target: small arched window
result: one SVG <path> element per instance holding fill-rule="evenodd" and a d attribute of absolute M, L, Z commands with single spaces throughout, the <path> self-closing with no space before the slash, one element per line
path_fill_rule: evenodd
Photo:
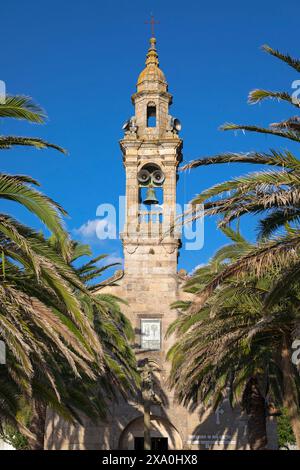
<path fill-rule="evenodd" d="M 147 127 L 156 127 L 156 108 L 155 104 L 151 103 L 149 103 L 147 107 Z"/>

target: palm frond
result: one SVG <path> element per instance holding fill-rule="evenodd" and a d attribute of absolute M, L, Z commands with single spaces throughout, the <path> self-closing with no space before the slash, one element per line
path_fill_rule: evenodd
<path fill-rule="evenodd" d="M 48 227 L 51 232 L 55 234 L 60 241 L 62 250 L 66 250 L 68 246 L 68 237 L 62 225 L 62 221 L 61 216 L 66 214 L 65 210 L 56 202 L 28 185 L 29 180 L 25 181 L 23 177 L 17 175 L 17 177 L 5 174 L 0 174 L 0 198 L 10 200 L 21 204 L 34 214 Z"/>
<path fill-rule="evenodd" d="M 224 281 L 234 276 L 247 274 L 252 271 L 254 273 L 259 276 L 263 273 L 267 272 L 268 268 L 276 266 L 276 263 L 283 267 L 283 264 L 287 265 L 292 261 L 297 260 L 297 251 L 300 246 L 300 238 L 297 234 L 291 235 L 288 234 L 273 241 L 267 241 L 262 243 L 256 247 L 250 248 L 249 252 L 240 258 L 239 260 L 228 265 L 208 283 L 202 291 L 197 294 L 197 298 L 191 307 L 190 312 L 198 312 L 203 306 L 213 291 Z"/>
<path fill-rule="evenodd" d="M 264 239 L 268 238 L 272 235 L 279 229 L 283 227 L 288 223 L 300 223 L 300 211 L 297 207 L 289 206 L 285 204 L 281 207 L 273 208 L 272 211 L 259 221 L 258 228 L 258 235 L 259 239 Z M 289 203 L 288 199 L 286 202 Z"/>
<path fill-rule="evenodd" d="M 292 57 L 288 54 L 284 54 L 277 50 L 270 47 L 270 46 L 266 44 L 262 46 L 263 50 L 273 56 L 280 59 L 281 60 L 286 63 L 297 71 L 300 72 L 300 62 L 299 60 Z"/>
<path fill-rule="evenodd" d="M 277 123 L 274 123 L 270 124 L 271 129 L 272 128 L 279 129 L 290 130 L 294 132 L 300 133 L 300 117 L 298 116 L 294 116 L 288 119 Z"/>
<path fill-rule="evenodd" d="M 181 168 L 181 171 L 183 171 L 200 166 L 204 166 L 227 163 L 240 163 L 278 166 L 292 169 L 299 168 L 300 164 L 298 159 L 290 152 L 288 151 L 281 152 L 271 149 L 269 153 L 248 152 L 246 153 L 227 153 L 215 156 L 201 158 L 188 163 Z"/>
<path fill-rule="evenodd" d="M 265 128 L 257 126 L 251 125 L 245 125 L 230 123 L 226 123 L 219 128 L 224 131 L 233 130 L 239 130 L 259 133 L 272 135 L 288 139 L 293 141 L 300 142 L 300 136 L 298 132 L 286 130 L 285 131 L 281 130 L 278 130 L 270 128 Z"/>
<path fill-rule="evenodd" d="M 42 139 L 38 138 L 27 137 L 5 136 L 0 136 L 0 149 L 9 149 L 14 146 L 31 146 L 40 149 L 51 148 L 59 151 L 66 154 L 66 151 L 61 147 L 55 144 L 50 143 Z"/>
<path fill-rule="evenodd" d="M 0 103 L 0 117 L 8 117 L 12 118 L 25 120 L 36 123 L 43 123 L 46 117 L 46 115 L 42 108 L 33 102 L 31 98 L 26 96 L 6 96 L 5 103 Z"/>
<path fill-rule="evenodd" d="M 292 97 L 289 93 L 285 92 L 275 92 L 267 90 L 259 89 L 255 89 L 249 93 L 248 100 L 249 104 L 256 104 L 268 98 L 269 99 L 275 99 L 279 101 L 286 101 L 294 105 L 298 108 L 298 106 L 294 101 Z"/>

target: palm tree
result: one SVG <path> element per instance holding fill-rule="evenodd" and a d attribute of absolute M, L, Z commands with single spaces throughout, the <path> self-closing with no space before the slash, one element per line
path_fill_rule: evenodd
<path fill-rule="evenodd" d="M 201 283 L 195 291 L 195 299 L 187 307 L 187 318 L 191 317 L 190 322 L 202 314 L 205 307 L 212 304 L 233 282 L 241 282 L 243 288 L 248 287 L 248 278 L 253 278 L 260 282 L 268 280 L 267 289 L 260 298 L 261 334 L 266 333 L 262 327 L 266 326 L 268 334 L 272 324 L 282 319 L 291 322 L 278 334 L 277 362 L 280 366 L 282 377 L 282 392 L 283 400 L 289 410 L 291 423 L 299 446 L 300 441 L 299 418 L 298 374 L 291 362 L 291 348 L 293 332 L 297 329 L 299 322 L 297 315 L 300 265 L 299 254 L 300 233 L 299 228 L 299 198 L 300 164 L 298 159 L 290 150 L 280 151 L 272 149 L 268 152 L 229 153 L 198 159 L 187 164 L 183 169 L 189 169 L 201 166 L 228 163 L 251 163 L 255 165 L 268 165 L 271 169 L 256 172 L 218 184 L 202 192 L 192 202 L 192 206 L 200 203 L 204 204 L 205 215 L 214 215 L 221 216 L 219 227 L 224 228 L 237 221 L 245 214 L 259 215 L 258 228 L 258 244 L 246 245 L 238 257 L 229 257 L 230 261 L 211 272 L 206 281 Z M 295 142 L 300 142 L 300 116 L 294 116 L 284 121 L 271 124 L 266 128 L 250 125 L 228 123 L 222 126 L 223 130 L 240 130 L 277 136 Z M 299 109 L 299 101 L 286 92 L 276 92 L 265 90 L 254 90 L 249 95 L 249 101 L 252 105 L 268 98 L 284 101 Z M 268 46 L 262 46 L 265 51 L 286 63 L 300 73 L 300 61 L 273 49 Z M 232 366 L 238 364 L 243 351 L 243 343 L 236 342 L 239 346 L 236 357 L 227 354 L 231 361 L 223 371 L 232 371 Z M 250 376 L 251 380 L 245 390 L 248 394 L 253 392 L 260 403 L 261 395 L 256 383 L 256 375 Z M 244 396 L 244 403 L 250 412 L 254 404 Z M 223 332 L 220 324 L 220 341 L 226 341 L 226 328 Z M 205 352 L 204 339 L 199 345 Z M 271 313 L 279 309 L 274 318 Z M 188 341 L 188 333 L 182 341 Z M 261 430 L 262 443 L 265 441 Z M 208 365 L 208 377 L 211 372 Z M 209 317 L 206 322 L 211 325 Z M 195 216 L 191 212 L 190 219 Z M 286 310 L 287 301 L 289 314 Z M 212 369 L 217 374 L 218 370 Z"/>
<path fill-rule="evenodd" d="M 186 311 L 172 327 L 182 336 L 170 353 L 173 363 L 171 382 L 176 388 L 179 399 L 187 403 L 213 394 L 216 400 L 220 399 L 225 384 L 229 383 L 249 414 L 249 436 L 252 449 L 263 447 L 266 441 L 263 413 L 264 394 L 259 384 L 261 371 L 267 372 L 267 380 L 271 390 L 277 401 L 286 407 L 298 445 L 300 445 L 299 373 L 291 362 L 291 348 L 293 336 L 299 327 L 298 299 L 300 266 L 299 253 L 300 234 L 299 229 L 300 206 L 299 202 L 300 162 L 290 150 L 280 151 L 272 149 L 268 152 L 229 153 L 198 159 L 187 164 L 183 169 L 189 169 L 201 166 L 228 163 L 251 163 L 255 165 L 268 165 L 271 169 L 256 172 L 218 184 L 202 192 L 192 202 L 192 206 L 203 202 L 205 214 L 222 216 L 218 226 L 232 236 L 229 225 L 246 214 L 259 215 L 257 244 L 246 244 L 235 238 L 235 246 L 221 250 L 209 265 L 196 273 L 187 285 L 195 294 L 194 301 L 180 306 Z M 272 124 L 267 128 L 250 125 L 228 123 L 222 126 L 222 130 L 240 130 L 272 135 L 300 143 L 300 116 L 293 116 L 285 121 Z M 299 101 L 286 92 L 276 92 L 265 90 L 254 90 L 249 95 L 249 103 L 254 104 L 268 98 L 284 101 L 299 109 Z M 300 72 L 300 61 L 264 45 L 264 50 Z M 189 218 L 194 217 L 192 210 Z M 227 260 L 222 257 L 226 252 Z M 219 263 L 220 254 L 223 262 Z"/>
<path fill-rule="evenodd" d="M 7 365 L 0 370 L 0 423 L 3 429 L 8 422 L 25 436 L 31 449 L 43 449 L 46 413 L 47 406 L 54 408 L 64 419 L 81 422 L 81 413 L 95 420 L 104 418 L 109 397 L 114 399 L 119 392 L 124 395 L 134 393 L 138 377 L 135 364 L 135 359 L 128 342 L 132 334 L 131 326 L 121 312 L 118 299 L 111 296 L 96 294 L 92 291 L 101 289 L 102 283 L 93 282 L 106 268 L 97 266 L 100 256 L 77 268 L 73 263 L 81 256 L 91 254 L 88 248 L 71 242 L 62 224 L 62 217 L 67 214 L 61 206 L 34 188 L 38 183 L 28 176 L 0 174 L 0 197 L 20 203 L 38 217 L 53 235 L 48 239 L 5 214 L 0 215 L 0 274 L 1 278 L 0 299 L 0 334 L 7 347 Z M 44 112 L 27 97 L 8 97 L 5 103 L 0 105 L 0 117 L 10 117 L 40 123 L 44 121 Z M 37 138 L 2 136 L 0 140 L 0 149 L 8 149 L 16 145 L 52 148 L 64 152 L 62 148 Z"/>
<path fill-rule="evenodd" d="M 61 206 L 34 188 L 38 183 L 29 176 L 0 174 L 0 198 L 17 202 L 37 216 L 56 238 L 60 248 L 60 254 L 56 252 L 43 235 L 23 225 L 7 214 L 0 214 L 0 275 L 1 279 L 0 296 L 0 337 L 5 342 L 7 350 L 7 360 L 6 367 L 1 369 L 0 384 L 0 422 L 8 421 L 32 437 L 19 418 L 18 409 L 19 398 L 25 396 L 27 401 L 44 392 L 49 402 L 65 413 L 67 408 L 62 405 L 62 394 L 59 386 L 61 369 L 58 360 L 64 361 L 75 377 L 86 376 L 91 379 L 95 377 L 95 362 L 99 370 L 103 369 L 103 351 L 98 338 L 78 299 L 74 294 L 76 290 L 89 293 L 75 271 L 68 263 L 71 243 L 61 221 L 65 213 Z M 40 123 L 44 121 L 44 112 L 27 97 L 7 97 L 6 102 L 0 104 L 0 117 L 10 117 Z M 0 136 L 0 148 L 5 150 L 17 145 L 56 149 L 65 152 L 59 147 L 37 138 Z"/>
<path fill-rule="evenodd" d="M 0 173 L 0 198 L 7 199 L 21 204 L 36 215 L 46 226 L 51 232 L 55 234 L 60 241 L 63 250 L 67 250 L 67 235 L 62 225 L 61 217 L 66 215 L 64 209 L 57 203 L 32 187 L 32 185 L 39 186 L 37 181 L 27 176 L 19 175 L 9 175 Z M 34 123 L 43 123 L 46 117 L 45 112 L 28 97 L 22 96 L 7 96 L 4 103 L 0 103 L 0 118 L 11 118 L 25 120 Z M 12 136 L 0 136 L 0 150 L 6 150 L 16 146 L 32 146 L 39 149 L 50 148 L 66 153 L 64 149 L 57 145 L 50 143 L 39 138 Z"/>
<path fill-rule="evenodd" d="M 218 184 L 204 191 L 193 199 L 192 206 L 204 202 L 205 215 L 217 215 L 222 217 L 219 226 L 226 226 L 246 214 L 261 215 L 262 219 L 259 222 L 259 243 L 252 248 L 233 264 L 229 265 L 206 285 L 204 289 L 198 296 L 193 307 L 197 310 L 203 304 L 214 289 L 231 276 L 255 270 L 262 274 L 274 265 L 282 266 L 282 272 L 274 280 L 274 284 L 266 301 L 269 307 L 277 302 L 280 298 L 281 293 L 299 279 L 300 269 L 298 251 L 300 242 L 299 223 L 300 210 L 299 203 L 300 163 L 297 157 L 290 151 L 278 151 L 273 149 L 265 153 L 254 152 L 246 153 L 228 153 L 210 157 L 198 159 L 187 164 L 183 169 L 190 169 L 205 165 L 211 165 L 227 163 L 251 163 L 255 165 L 266 165 L 274 168 L 253 173 Z M 222 130 L 240 130 L 273 135 L 296 142 L 300 142 L 300 116 L 294 116 L 284 121 L 272 124 L 267 128 L 262 128 L 254 125 L 232 124 L 226 124 L 222 126 Z M 276 92 L 264 90 L 254 90 L 249 95 L 249 102 L 253 104 L 268 98 L 284 101 L 299 109 L 299 101 L 286 92 Z M 262 46 L 265 51 L 285 62 L 295 70 L 300 73 L 300 61 L 283 54 L 267 46 Z"/>
<path fill-rule="evenodd" d="M 130 322 L 122 312 L 120 305 L 126 302 L 111 294 L 100 293 L 109 284 L 109 279 L 102 282 L 100 278 L 104 273 L 108 269 L 119 264 L 117 263 L 103 264 L 107 255 L 100 255 L 75 268 L 78 276 L 88 289 L 88 293 L 79 292 L 86 309 L 88 317 L 92 319 L 92 323 L 103 349 L 104 373 L 101 380 L 105 386 L 106 394 L 109 390 L 108 399 L 114 398 L 120 393 L 125 397 L 136 393 L 140 378 L 137 368 L 136 357 L 129 343 L 134 339 L 134 332 Z M 72 242 L 73 253 L 71 261 L 72 264 L 83 256 L 90 257 L 91 253 L 89 246 L 80 244 L 76 242 Z M 99 265 L 99 261 L 103 262 Z"/>
<path fill-rule="evenodd" d="M 235 275 L 220 285 L 197 311 L 190 309 L 191 301 L 174 304 L 175 308 L 180 308 L 183 312 L 171 326 L 168 333 L 177 332 L 178 339 L 167 355 L 173 361 L 170 382 L 176 393 L 178 400 L 187 406 L 212 400 L 215 408 L 230 385 L 231 390 L 230 397 L 232 404 L 241 403 L 249 415 L 248 429 L 250 446 L 252 450 L 264 448 L 267 442 L 266 423 L 267 400 L 272 398 L 277 406 L 282 405 L 286 407 L 298 445 L 300 444 L 299 373 L 291 361 L 291 345 L 296 326 L 299 325 L 299 287 L 295 288 L 282 298 L 280 303 L 272 308 L 266 317 L 264 309 L 264 303 L 277 272 L 275 267 L 272 272 L 260 277 L 253 274 L 242 277 Z M 233 243 L 220 249 L 207 266 L 198 269 L 185 286 L 185 290 L 196 295 L 230 264 L 234 263 L 253 247 L 239 234 L 226 227 L 224 232 L 232 239 Z"/>
<path fill-rule="evenodd" d="M 103 352 L 102 364 L 94 364 L 92 368 L 94 375 L 90 376 L 86 373 L 84 377 L 76 377 L 72 372 L 67 361 L 63 357 L 58 360 L 55 356 L 55 363 L 59 362 L 60 366 L 56 380 L 59 385 L 60 402 L 58 403 L 55 397 L 49 397 L 40 383 L 41 376 L 35 385 L 37 388 L 34 399 L 30 403 L 30 413 L 29 428 L 34 437 L 28 439 L 31 449 L 43 449 L 45 429 L 47 405 L 51 406 L 65 419 L 74 423 L 82 423 L 82 413 L 96 423 L 101 419 L 105 419 L 108 404 L 117 398 L 119 394 L 126 398 L 135 394 L 139 380 L 135 356 L 129 344 L 133 336 L 133 331 L 129 322 L 122 313 L 120 307 L 121 300 L 111 295 L 101 294 L 101 288 L 106 285 L 106 281 L 100 282 L 99 277 L 109 268 L 117 263 L 99 266 L 98 262 L 104 259 L 106 255 L 101 255 L 80 265 L 80 257 L 91 257 L 90 246 L 71 241 L 70 256 L 70 262 L 79 278 L 86 286 L 86 292 L 78 288 L 75 293 L 101 344 Z M 54 249 L 59 250 L 57 240 L 53 238 L 50 242 Z"/>

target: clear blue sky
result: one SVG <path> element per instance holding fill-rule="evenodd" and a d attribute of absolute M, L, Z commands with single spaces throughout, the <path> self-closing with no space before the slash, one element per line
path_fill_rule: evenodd
<path fill-rule="evenodd" d="M 42 185 L 42 190 L 62 204 L 71 215 L 66 224 L 73 235 L 79 237 L 77 229 L 89 221 L 94 221 L 97 206 L 103 202 L 117 203 L 118 195 L 124 193 L 124 174 L 118 142 L 122 135 L 121 124 L 133 112 L 130 97 L 135 90 L 137 76 L 144 66 L 145 54 L 148 47 L 149 27 L 144 24 L 152 11 L 161 23 L 157 28 L 157 36 L 160 64 L 167 77 L 174 102 L 172 113 L 180 118 L 183 124 L 184 156 L 185 161 L 201 156 L 228 151 L 266 150 L 270 147 L 291 145 L 270 137 L 219 132 L 218 126 L 227 121 L 233 122 L 265 124 L 287 118 L 294 111 L 284 104 L 268 103 L 258 106 L 248 106 L 247 95 L 252 88 L 266 88 L 291 91 L 291 82 L 298 78 L 293 70 L 261 51 L 260 46 L 265 43 L 299 57 L 299 27 L 300 7 L 299 0 L 271 0 L 244 2 L 235 0 L 207 2 L 186 0 L 145 1 L 53 0 L 49 2 L 34 0 L 12 0 L 1 3 L 1 68 L 0 79 L 6 81 L 8 93 L 30 95 L 45 108 L 49 116 L 48 125 L 40 126 L 4 120 L 0 123 L 0 133 L 39 136 L 68 148 L 69 156 L 65 157 L 55 152 L 20 149 L 1 152 L 1 171 L 33 175 Z M 186 202 L 206 187 L 250 169 L 244 167 L 229 165 L 199 169 L 181 177 L 178 187 L 179 202 Z M 180 266 L 190 270 L 196 265 L 205 262 L 224 241 L 216 229 L 216 220 L 206 222 L 204 248 L 198 252 L 181 252 Z M 94 252 L 109 252 L 114 258 L 122 255 L 119 242 L 98 242 L 91 236 Z M 5 209 L 9 210 L 24 222 L 37 225 L 31 216 L 12 205 L 6 205 Z M 251 235 L 251 230 L 244 224 L 244 233 Z"/>

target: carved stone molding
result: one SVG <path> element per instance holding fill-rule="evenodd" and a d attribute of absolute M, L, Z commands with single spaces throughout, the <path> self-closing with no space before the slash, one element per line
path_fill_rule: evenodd
<path fill-rule="evenodd" d="M 124 248 L 127 252 L 127 253 L 131 254 L 135 253 L 136 249 L 137 251 L 138 245 L 130 245 L 124 244 Z"/>
<path fill-rule="evenodd" d="M 178 244 L 163 244 L 163 246 L 165 250 L 168 254 L 174 253 L 177 248 L 178 248 Z"/>

